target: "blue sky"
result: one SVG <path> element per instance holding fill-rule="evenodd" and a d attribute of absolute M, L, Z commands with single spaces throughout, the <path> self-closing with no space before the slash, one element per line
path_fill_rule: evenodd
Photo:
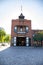
<path fill-rule="evenodd" d="M 25 17 L 25 19 L 26 19 L 30 20 L 29 19 L 33 22 L 31 22 L 32 26 L 31 25 L 32 29 L 42 29 L 43 31 L 43 0 L 0 0 L 0 27 L 3 27 L 8 34 L 11 34 L 11 20 L 13 19 L 17 19 L 21 12 L 21 4 L 22 6 L 22 12 Z"/>

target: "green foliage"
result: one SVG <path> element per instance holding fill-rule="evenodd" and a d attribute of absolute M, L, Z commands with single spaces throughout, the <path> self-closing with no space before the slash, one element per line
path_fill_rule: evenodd
<path fill-rule="evenodd" d="M 42 47 L 43 36 L 43 32 L 38 32 L 40 33 L 35 34 L 33 38 L 34 41 L 37 41 L 37 44 L 39 47 L 40 43 Z"/>
<path fill-rule="evenodd" d="M 0 42 L 3 42 L 3 38 L 6 34 L 7 33 L 3 30 L 5 29 L 0 29 Z"/>
<path fill-rule="evenodd" d="M 34 41 L 39 41 L 43 40 L 43 33 L 40 32 L 40 33 L 35 34 L 34 38 L 33 36 Z"/>
<path fill-rule="evenodd" d="M 8 33 L 7 35 L 4 29 L 0 29 L 0 40 L 1 44 L 3 42 L 10 42 L 11 37 Z"/>
<path fill-rule="evenodd" d="M 8 33 L 4 38 L 4 42 L 10 42 L 11 37 Z"/>

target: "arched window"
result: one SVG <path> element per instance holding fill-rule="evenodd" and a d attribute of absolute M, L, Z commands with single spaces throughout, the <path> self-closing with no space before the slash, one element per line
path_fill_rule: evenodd
<path fill-rule="evenodd" d="M 24 31 L 22 30 L 24 29 L 20 28 L 20 32 Z"/>
<path fill-rule="evenodd" d="M 17 26 L 14 27 L 14 32 L 17 32 Z"/>
<path fill-rule="evenodd" d="M 30 31 L 29 30 L 28 26 L 26 26 L 26 32 Z"/>

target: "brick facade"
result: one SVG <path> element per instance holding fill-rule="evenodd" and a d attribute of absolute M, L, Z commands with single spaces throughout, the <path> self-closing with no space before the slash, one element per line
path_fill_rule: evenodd
<path fill-rule="evenodd" d="M 24 41 L 26 46 L 30 46 L 33 45 L 33 41 L 32 38 L 33 34 L 38 32 L 40 30 L 32 30 L 31 27 L 31 20 L 24 19 L 24 17 L 22 13 L 21 14 L 19 17 L 19 19 L 14 19 L 12 20 L 11 31 L 11 46 L 17 46 L 17 45 L 19 46 L 20 44 L 19 45 L 18 44 L 19 42 L 18 38 L 19 39 L 21 39 L 21 46 L 22 46 L 22 42 Z M 15 32 L 14 28 L 17 27 L 17 32 Z M 28 30 L 27 31 L 29 32 L 26 32 L 26 27 L 29 27 L 27 28 Z M 24 38 L 26 40 L 23 40 Z M 20 30 L 21 30 L 21 31 L 20 32 Z M 18 42 L 18 43 L 17 43 L 17 42 Z"/>

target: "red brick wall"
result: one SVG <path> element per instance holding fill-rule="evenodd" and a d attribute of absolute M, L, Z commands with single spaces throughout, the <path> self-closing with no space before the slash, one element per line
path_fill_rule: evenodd
<path fill-rule="evenodd" d="M 29 28 L 29 32 L 24 35 L 27 36 L 31 38 L 32 38 L 31 27 L 31 20 L 28 20 L 24 19 L 24 22 L 20 22 L 19 19 L 15 19 L 17 20 L 12 20 L 11 32 L 11 37 L 17 36 L 17 35 L 14 31 L 14 26 L 17 25 L 22 25 L 30 27 Z"/>

